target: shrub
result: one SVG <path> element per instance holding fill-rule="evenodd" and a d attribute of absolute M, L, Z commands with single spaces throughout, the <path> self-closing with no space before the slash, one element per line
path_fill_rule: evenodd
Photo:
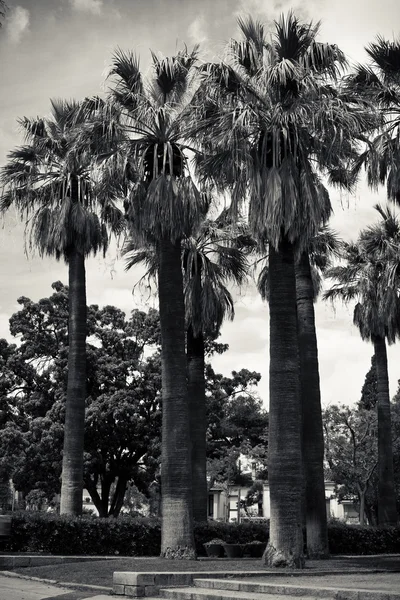
<path fill-rule="evenodd" d="M 390 553 L 400 553 L 400 527 L 393 527 L 383 528 L 367 526 L 351 525 L 336 523 L 328 526 L 329 549 L 331 554 L 357 554 L 364 555 Z"/>
<path fill-rule="evenodd" d="M 12 520 L 11 537 L 7 544 L 7 549 L 16 551 L 35 552 L 69 555 L 77 554 L 100 555 L 153 556 L 160 554 L 161 533 L 159 520 L 154 519 L 136 518 L 121 516 L 117 519 L 112 518 L 104 519 L 89 516 L 77 517 L 25 512 L 14 514 Z"/>
<path fill-rule="evenodd" d="M 228 544 L 236 543 L 243 544 L 258 539 L 267 542 L 268 540 L 269 523 L 253 523 L 249 522 L 237 524 L 235 523 L 225 523 L 214 521 L 210 521 L 206 523 L 195 523 L 194 531 L 195 535 L 196 551 L 199 556 L 205 556 L 205 550 L 203 545 L 211 540 L 216 538 L 224 540 Z"/>
<path fill-rule="evenodd" d="M 11 536 L 5 548 L 12 551 L 33 552 L 70 555 L 76 554 L 91 555 L 156 556 L 160 555 L 161 535 L 160 521 L 154 518 L 150 519 L 122 515 L 117 519 L 112 518 L 104 519 L 91 516 L 76 517 L 60 516 L 53 514 L 21 512 L 12 514 Z M 365 527 L 336 523 L 329 525 L 328 531 L 330 551 L 332 555 L 339 554 L 363 554 L 400 553 L 400 527 L 383 528 Z M 195 523 L 195 534 L 196 550 L 199 556 L 206 555 L 204 544 L 216 538 L 223 540 L 229 544 L 250 544 L 256 540 L 264 543 L 268 542 L 269 524 L 248 522 L 239 524 L 210 521 L 206 523 Z"/>

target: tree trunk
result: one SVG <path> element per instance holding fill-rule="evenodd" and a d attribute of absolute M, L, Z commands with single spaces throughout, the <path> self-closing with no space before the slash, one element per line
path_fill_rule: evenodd
<path fill-rule="evenodd" d="M 293 244 L 283 237 L 277 252 L 270 244 L 269 251 L 270 372 L 269 443 L 270 529 L 270 539 L 262 560 L 269 566 L 280 567 L 303 568 L 304 564 L 301 516 L 302 477 L 300 392 L 296 297 Z"/>
<path fill-rule="evenodd" d="M 83 491 L 83 463 L 86 389 L 86 297 L 85 264 L 84 255 L 73 248 L 68 258 L 69 262 L 69 310 L 68 333 L 68 374 L 62 469 L 62 476 L 60 514 L 80 515 L 82 511 Z"/>
<path fill-rule="evenodd" d="M 195 521 L 207 521 L 207 507 L 208 497 L 206 473 L 206 434 L 207 426 L 206 417 L 204 339 L 202 332 L 196 338 L 190 325 L 187 331 L 187 354 L 188 376 L 188 391 L 190 426 L 192 478 L 193 502 L 193 517 Z"/>
<path fill-rule="evenodd" d="M 185 316 L 180 244 L 173 244 L 168 240 L 164 240 L 160 243 L 159 254 L 159 303 L 162 346 L 162 437 L 161 482 L 162 504 L 161 555 L 170 558 L 195 558 L 195 552 L 193 528 L 192 489 L 189 426 L 189 414 L 187 390 L 187 366 L 185 346 Z"/>
<path fill-rule="evenodd" d="M 104 498 L 104 490 L 102 490 L 101 498 L 98 492 L 96 484 L 91 481 L 85 481 L 85 486 L 99 514 L 99 517 L 104 518 L 108 517 L 108 495 L 107 498 L 107 502 L 105 505 Z"/>
<path fill-rule="evenodd" d="M 359 521 L 361 526 L 364 526 L 365 524 L 365 492 L 362 492 L 360 495 L 360 500 L 359 517 Z"/>
<path fill-rule="evenodd" d="M 314 290 L 308 253 L 304 252 L 295 268 L 300 367 L 302 429 L 302 446 L 303 468 L 305 483 L 305 518 L 307 541 L 307 550 L 309 558 L 325 558 L 329 555 L 328 544 L 327 517 L 325 494 L 324 469 L 324 443 L 321 404 L 317 339 L 316 335 L 314 305 Z"/>
<path fill-rule="evenodd" d="M 387 360 L 386 343 L 384 338 L 378 337 L 373 340 L 376 360 L 377 386 L 378 428 L 378 522 L 380 526 L 389 526 L 397 524 L 396 498 L 395 493 L 392 442 L 391 419 Z"/>
<path fill-rule="evenodd" d="M 120 513 L 123 506 L 128 482 L 128 478 L 124 475 L 120 474 L 117 479 L 117 483 L 115 489 L 112 499 L 109 511 L 109 516 L 118 517 Z"/>

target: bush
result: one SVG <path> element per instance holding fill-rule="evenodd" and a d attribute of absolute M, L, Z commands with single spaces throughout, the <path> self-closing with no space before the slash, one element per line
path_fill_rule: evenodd
<path fill-rule="evenodd" d="M 69 555 L 77 554 L 82 555 L 112 555 L 141 556 L 154 556 L 160 554 L 161 532 L 160 523 L 157 519 L 134 518 L 126 516 L 121 516 L 117 519 L 112 518 L 104 519 L 90 516 L 76 517 L 25 512 L 12 515 L 11 537 L 6 546 L 8 550 Z"/>
<path fill-rule="evenodd" d="M 395 527 L 381 528 L 368 526 L 350 525 L 336 523 L 328 526 L 329 549 L 331 554 L 355 554 L 364 555 L 394 553 L 400 553 L 400 527 Z"/>
<path fill-rule="evenodd" d="M 78 517 L 60 516 L 52 514 L 23 512 L 12 514 L 11 536 L 5 548 L 12 551 L 35 552 L 69 555 L 112 555 L 135 556 L 160 556 L 161 532 L 160 521 L 156 519 L 140 518 L 122 515 L 117 519 L 112 518 L 104 519 L 88 516 Z M 365 527 L 336 523 L 330 525 L 328 530 L 330 551 L 332 555 L 339 554 L 363 554 L 400 553 L 400 527 L 384 528 Z M 206 554 L 203 544 L 218 537 L 228 543 L 246 544 L 257 540 L 264 543 L 268 542 L 269 523 L 224 523 L 212 521 L 206 523 L 195 523 L 195 533 L 196 551 L 200 557 Z"/>
<path fill-rule="evenodd" d="M 197 553 L 200 557 L 205 555 L 205 551 L 203 544 L 215 538 L 221 539 L 230 544 L 235 543 L 244 544 L 252 541 L 256 539 L 266 542 L 268 541 L 269 523 L 254 523 L 248 522 L 239 524 L 233 523 L 225 523 L 214 521 L 210 521 L 206 523 L 196 523 L 194 528 L 196 548 Z"/>

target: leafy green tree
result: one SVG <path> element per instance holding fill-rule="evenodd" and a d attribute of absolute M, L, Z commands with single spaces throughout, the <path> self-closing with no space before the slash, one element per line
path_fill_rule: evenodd
<path fill-rule="evenodd" d="M 109 306 L 100 309 L 94 304 L 88 307 L 88 324 L 87 362 L 84 482 L 101 516 L 117 515 L 121 509 L 128 482 L 133 482 L 141 490 L 146 490 L 158 467 L 161 408 L 160 389 L 161 385 L 159 352 L 160 337 L 158 313 L 151 309 L 147 314 L 134 309 L 129 320 L 119 309 Z M 60 464 L 67 383 L 65 375 L 67 360 L 68 289 L 59 282 L 53 284 L 54 294 L 35 303 L 26 297 L 18 299 L 23 308 L 10 318 L 11 332 L 21 339 L 18 349 L 19 363 L 14 360 L 13 365 L 31 363 L 34 374 L 31 394 L 26 385 L 20 398 L 16 399 L 15 415 L 21 413 L 23 420 L 15 426 L 8 418 L 7 426 L 0 434 L 0 445 L 8 443 L 4 454 L 17 489 L 28 493 L 34 489 L 41 489 L 49 500 L 59 490 Z M 8 390 L 7 401 L 12 402 L 16 386 Z"/>
<path fill-rule="evenodd" d="M 363 408 L 367 410 L 371 410 L 375 408 L 377 403 L 377 378 L 376 359 L 374 354 L 371 359 L 371 366 L 369 370 L 366 375 L 365 380 L 361 392 L 361 398 L 358 404 L 358 408 Z"/>
<path fill-rule="evenodd" d="M 394 525 L 398 522 L 395 500 L 391 418 L 388 375 L 386 340 L 389 344 L 394 343 L 400 332 L 400 304 L 397 292 L 398 282 L 395 287 L 387 285 L 387 271 L 393 271 L 393 254 L 391 246 L 398 247 L 400 239 L 400 229 L 398 219 L 388 208 L 384 209 L 377 204 L 376 208 L 381 218 L 377 225 L 369 227 L 362 231 L 356 244 L 344 244 L 343 253 L 345 265 L 332 268 L 326 274 L 337 282 L 323 296 L 330 299 L 340 298 L 345 301 L 356 299 L 357 303 L 354 309 L 353 322 L 359 329 L 362 339 L 373 342 L 376 363 L 378 430 L 378 520 L 380 525 Z"/>
<path fill-rule="evenodd" d="M 245 505 L 248 507 L 252 506 L 257 503 L 258 512 L 258 516 L 261 517 L 263 516 L 263 499 L 264 489 L 263 482 L 257 479 L 252 485 L 248 491 L 246 495 L 245 501 Z"/>
<path fill-rule="evenodd" d="M 234 371 L 230 377 L 215 373 L 211 365 L 206 364 L 206 375 L 207 419 L 207 451 L 209 488 L 216 482 L 230 481 L 237 475 L 237 460 L 241 454 L 251 459 L 256 458 L 258 464 L 265 466 L 267 461 L 268 441 L 268 413 L 262 408 L 262 403 L 257 394 L 256 387 L 261 377 L 259 373 L 243 369 L 238 372 Z"/>
<path fill-rule="evenodd" d="M 343 405 L 341 406 L 331 406 L 323 412 L 326 454 L 326 460 L 329 467 L 329 475 L 338 486 L 339 499 L 358 497 L 360 525 L 364 524 L 366 508 L 366 495 L 373 485 L 373 476 L 377 466 L 377 417 L 376 412 L 363 409 L 354 409 Z"/>
<path fill-rule="evenodd" d="M 158 312 L 133 310 L 129 319 L 116 307 L 89 305 L 87 311 L 87 390 L 85 427 L 84 484 L 101 516 L 118 516 L 127 488 L 134 485 L 140 494 L 151 496 L 152 482 L 158 479 L 161 429 L 161 395 L 160 330 Z M 0 473 L 7 481 L 12 476 L 16 488 L 26 495 L 35 490 L 50 501 L 60 491 L 61 456 L 67 380 L 65 374 L 67 363 L 68 288 L 56 281 L 51 297 L 34 302 L 25 296 L 19 299 L 21 309 L 10 318 L 12 334 L 20 339 L 17 346 L 0 341 L 0 365 L 5 376 L 2 380 L 1 395 L 3 409 L 0 430 Z M 207 364 L 206 371 L 207 407 L 210 425 L 208 435 L 208 450 L 211 460 L 228 456 L 234 447 L 243 453 L 256 451 L 265 462 L 267 417 L 254 389 L 261 375 L 244 369 L 227 377 L 217 373 Z M 206 338 L 207 353 L 226 350 L 227 346 Z"/>
<path fill-rule="evenodd" d="M 207 84 L 194 112 L 196 139 L 202 146 L 203 154 L 197 162 L 200 175 L 213 181 L 219 189 L 231 191 L 233 213 L 247 199 L 250 231 L 260 241 L 269 244 L 270 310 L 270 411 L 269 466 L 271 505 L 270 543 L 264 558 L 268 565 L 302 567 L 304 563 L 301 523 L 301 456 L 299 355 L 297 337 L 297 318 L 294 262 L 295 244 L 302 240 L 306 243 L 329 216 L 330 208 L 328 194 L 316 169 L 330 173 L 331 182 L 347 182 L 346 169 L 352 151 L 353 133 L 366 127 L 370 117 L 354 101 L 346 102 L 337 84 L 337 77 L 346 60 L 336 45 L 317 42 L 319 26 L 302 22 L 291 13 L 274 24 L 271 39 L 267 37 L 264 26 L 250 18 L 238 20 L 243 39 L 230 41 L 227 60 L 223 64 L 206 66 Z"/>
<path fill-rule="evenodd" d="M 86 391 L 86 298 L 85 257 L 101 250 L 105 252 L 108 245 L 107 223 L 118 227 L 121 222 L 120 214 L 111 201 L 100 202 L 95 179 L 96 171 L 93 167 L 93 154 L 101 150 L 84 130 L 86 118 L 78 103 L 53 99 L 51 103 L 51 114 L 50 118 L 21 119 L 20 123 L 25 132 L 26 144 L 9 153 L 7 165 L 2 169 L 1 180 L 5 187 L 0 206 L 0 213 L 13 206 L 20 211 L 21 219 L 27 220 L 28 233 L 31 247 L 36 247 L 42 256 L 46 254 L 65 261 L 69 267 L 68 379 L 67 404 L 63 454 L 63 465 L 61 499 L 61 513 L 80 515 L 82 507 L 84 414 Z"/>

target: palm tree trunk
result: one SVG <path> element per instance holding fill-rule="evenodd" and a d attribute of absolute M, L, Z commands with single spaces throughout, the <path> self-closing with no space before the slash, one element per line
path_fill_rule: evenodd
<path fill-rule="evenodd" d="M 324 443 L 321 404 L 317 339 L 316 335 L 314 305 L 314 290 L 308 253 L 303 252 L 295 268 L 300 365 L 302 430 L 302 444 L 303 470 L 305 482 L 305 518 L 307 541 L 307 550 L 309 558 L 325 558 L 329 555 L 328 543 L 327 518 L 323 461 L 324 461 Z"/>
<path fill-rule="evenodd" d="M 207 426 L 206 417 L 204 339 L 202 332 L 196 338 L 190 325 L 187 330 L 187 353 L 188 375 L 188 390 L 190 425 L 191 451 L 193 502 L 193 517 L 195 521 L 207 521 L 207 503 L 208 497 L 206 473 L 206 432 Z"/>
<path fill-rule="evenodd" d="M 159 303 L 162 346 L 162 442 L 161 475 L 162 510 L 161 555 L 170 558 L 184 558 L 191 559 L 195 557 L 192 504 L 192 488 L 189 429 L 189 414 L 187 390 L 187 367 L 185 345 L 185 316 L 180 243 L 173 244 L 168 240 L 162 240 L 159 249 Z"/>
<path fill-rule="evenodd" d="M 386 344 L 385 338 L 379 337 L 373 338 L 376 361 L 377 386 L 378 428 L 378 523 L 382 526 L 397 525 L 396 497 L 395 493 L 392 443 L 391 418 L 388 373 Z"/>
<path fill-rule="evenodd" d="M 60 513 L 65 514 L 78 515 L 82 514 L 84 432 L 85 426 L 86 370 L 86 297 L 85 264 L 84 255 L 74 248 L 69 254 L 69 311 L 68 334 L 68 374 L 62 470 L 62 479 Z"/>
<path fill-rule="evenodd" d="M 270 538 L 263 559 L 268 566 L 281 567 L 302 568 L 304 564 L 301 513 L 302 477 L 300 392 L 296 297 L 293 244 L 283 237 L 277 252 L 270 244 L 269 253 L 270 367 L 269 447 L 270 524 Z"/>

